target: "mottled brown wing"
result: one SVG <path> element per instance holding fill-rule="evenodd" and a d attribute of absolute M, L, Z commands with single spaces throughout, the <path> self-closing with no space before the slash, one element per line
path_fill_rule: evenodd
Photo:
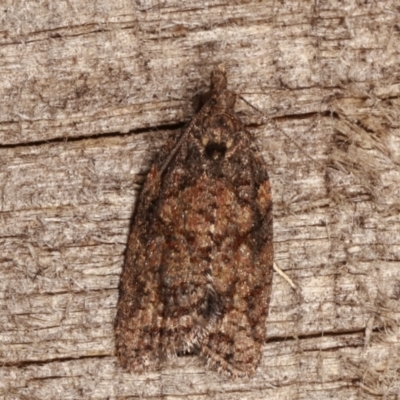
<path fill-rule="evenodd" d="M 233 111 L 235 95 L 225 89 L 226 79 L 224 70 L 216 69 L 212 78 L 212 95 L 205 107 L 192 121 L 177 142 L 167 144 L 151 169 L 139 199 L 132 226 L 121 280 L 116 327 L 117 354 L 125 367 L 136 371 L 157 367 L 164 358 L 179 352 L 197 350 L 207 358 L 213 367 L 234 375 L 252 375 L 261 357 L 261 347 L 265 340 L 265 327 L 271 288 L 273 255 L 272 236 L 271 193 L 265 163 L 250 137 Z"/>

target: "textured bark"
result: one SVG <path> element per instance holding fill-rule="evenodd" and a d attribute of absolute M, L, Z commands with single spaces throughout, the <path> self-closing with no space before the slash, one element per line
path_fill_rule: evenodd
<path fill-rule="evenodd" d="M 400 329 L 400 199 L 400 21 L 397 1 L 262 1 L 222 2 L 115 0 L 53 2 L 21 1 L 0 4 L 0 293 L 0 394 L 4 399 L 157 398 L 280 399 L 396 399 L 400 394 Z M 132 374 L 124 371 L 116 360 L 113 328 L 121 269 L 134 204 L 154 154 L 195 113 L 195 96 L 207 90 L 211 68 L 222 61 L 226 65 L 230 87 L 262 112 L 238 102 L 241 119 L 255 136 L 268 167 L 274 203 L 274 260 L 297 285 L 296 292 L 277 273 L 274 277 L 267 335 L 261 362 L 254 379 L 229 381 L 204 367 L 195 357 L 180 357 L 168 363 L 161 373 Z"/>

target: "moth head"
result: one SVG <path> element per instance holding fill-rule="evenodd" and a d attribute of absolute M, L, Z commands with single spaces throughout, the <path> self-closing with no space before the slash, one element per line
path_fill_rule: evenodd
<path fill-rule="evenodd" d="M 227 79 L 225 67 L 223 64 L 219 64 L 221 65 L 216 66 L 212 72 L 211 75 L 210 93 L 220 93 L 226 89 L 227 87 Z"/>

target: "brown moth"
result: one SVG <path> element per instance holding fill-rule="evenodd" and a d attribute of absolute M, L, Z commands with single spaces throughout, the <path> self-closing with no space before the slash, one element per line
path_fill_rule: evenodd
<path fill-rule="evenodd" d="M 130 371 L 156 370 L 167 357 L 187 352 L 198 354 L 206 358 L 210 367 L 234 376 L 252 376 L 258 366 L 266 336 L 266 326 L 272 283 L 273 251 L 272 201 L 269 179 L 265 163 L 254 142 L 252 135 L 247 131 L 234 111 L 236 95 L 228 90 L 225 68 L 218 66 L 213 70 L 208 100 L 198 114 L 194 116 L 178 138 L 167 142 L 154 161 L 138 200 L 132 223 L 120 285 L 120 294 L 115 327 L 117 354 L 122 365 Z"/>

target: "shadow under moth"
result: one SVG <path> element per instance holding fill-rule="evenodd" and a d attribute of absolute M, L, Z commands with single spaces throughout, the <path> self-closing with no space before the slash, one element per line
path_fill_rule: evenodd
<path fill-rule="evenodd" d="M 132 223 L 120 284 L 120 294 L 115 325 L 117 355 L 122 365 L 130 371 L 157 370 L 165 359 L 184 353 L 193 353 L 204 357 L 211 368 L 235 377 L 253 375 L 259 363 L 266 336 L 266 325 L 272 284 L 273 250 L 272 202 L 269 179 L 265 163 L 251 134 L 247 132 L 233 109 L 237 95 L 228 90 L 225 68 L 218 66 L 212 71 L 210 90 L 206 103 L 182 131 L 179 137 L 169 140 L 156 157 L 139 196 Z"/>

